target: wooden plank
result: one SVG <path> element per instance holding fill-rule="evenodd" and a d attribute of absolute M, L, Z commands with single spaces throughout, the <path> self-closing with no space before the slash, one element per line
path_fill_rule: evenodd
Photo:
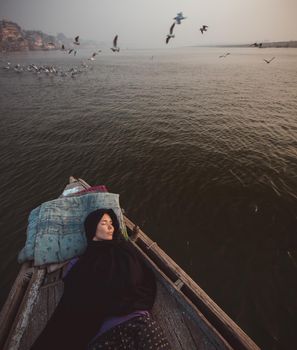
<path fill-rule="evenodd" d="M 80 178 L 78 178 L 78 182 L 81 183 L 82 186 L 86 188 L 84 189 L 87 189 L 91 187 L 89 184 L 82 179 Z"/>
<path fill-rule="evenodd" d="M 155 307 L 154 308 L 154 314 L 164 329 L 168 339 L 172 341 L 175 349 L 183 349 L 182 344 L 187 344 L 188 348 L 184 349 L 197 349 L 197 344 L 204 344 L 207 349 L 219 349 L 230 350 L 232 348 L 220 334 L 208 321 L 190 300 L 187 299 L 183 294 L 175 285 L 143 251 L 133 242 L 130 243 L 132 244 L 141 256 L 144 262 L 155 272 L 157 280 L 159 281 L 158 288 L 159 289 Z M 190 333 L 190 328 L 186 326 L 185 318 L 187 318 L 192 326 Z M 195 337 L 190 335 L 195 333 Z"/>
<path fill-rule="evenodd" d="M 48 301 L 48 289 L 40 289 L 38 295 L 36 302 L 32 310 L 32 314 L 29 319 L 26 327 L 20 341 L 18 350 L 28 350 L 33 344 L 46 325 L 48 320 L 47 299 Z"/>
<path fill-rule="evenodd" d="M 27 328 L 32 312 L 33 307 L 37 299 L 40 287 L 44 277 L 45 273 L 45 269 L 35 269 L 35 270 L 29 284 L 25 295 L 21 304 L 14 322 L 10 333 L 4 347 L 4 350 L 12 349 L 15 350 L 21 349 L 20 346 L 21 341 L 26 328 Z"/>
<path fill-rule="evenodd" d="M 76 180 L 75 177 L 71 176 L 69 178 L 69 184 L 76 182 L 77 182 L 77 178 Z"/>
<path fill-rule="evenodd" d="M 63 283 L 60 279 L 59 283 L 55 283 L 55 285 L 48 285 L 41 288 L 39 294 L 37 302 L 36 302 L 32 311 L 32 316 L 30 319 L 23 336 L 20 345 L 20 350 L 29 350 L 37 338 L 41 333 L 45 327 L 48 321 L 52 315 L 63 293 Z"/>
<path fill-rule="evenodd" d="M 22 265 L 15 281 L 12 287 L 0 314 L 0 349 L 2 348 L 6 340 L 22 300 L 30 280 L 30 276 L 28 273 L 30 268 L 30 264 L 31 263 L 27 262 Z"/>
<path fill-rule="evenodd" d="M 64 285 L 61 279 L 59 282 L 52 286 L 48 287 L 48 298 L 47 302 L 48 318 L 49 319 L 52 315 L 59 301 L 62 296 L 64 288 Z"/>
<path fill-rule="evenodd" d="M 71 259 L 70 260 L 60 263 L 53 264 L 47 265 L 47 272 L 48 274 L 58 270 L 60 270 L 66 266 L 69 262 Z"/>
<path fill-rule="evenodd" d="M 194 282 L 170 257 L 139 228 L 136 244 L 141 247 L 142 250 L 156 262 L 159 267 L 161 266 L 161 270 L 167 270 L 171 276 L 171 278 L 179 279 L 186 287 L 181 288 L 188 290 L 188 296 L 192 297 L 191 299 L 199 308 L 199 309 L 209 321 L 223 336 L 229 343 L 237 349 L 248 349 L 259 350 L 259 348 L 253 341 L 219 306 Z M 125 224 L 130 230 L 134 230 L 135 224 L 124 215 Z"/>
<path fill-rule="evenodd" d="M 153 316 L 164 331 L 171 345 L 172 349 L 196 350 L 197 349 L 202 350 L 229 349 L 229 348 L 223 346 L 219 347 L 215 345 L 213 339 L 210 339 L 194 321 L 186 313 L 183 309 L 182 305 L 179 305 L 175 298 L 168 295 L 169 294 L 167 289 L 163 284 L 159 282 L 157 287 L 158 289 L 156 301 L 153 310 Z"/>

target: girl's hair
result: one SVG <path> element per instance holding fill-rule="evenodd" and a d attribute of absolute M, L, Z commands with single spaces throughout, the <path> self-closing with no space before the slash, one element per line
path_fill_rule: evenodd
<path fill-rule="evenodd" d="M 95 235 L 97 227 L 98 224 L 104 214 L 108 214 L 111 218 L 113 227 L 114 227 L 113 240 L 117 240 L 121 238 L 119 223 L 118 219 L 116 215 L 112 209 L 108 209 L 104 208 L 102 209 L 98 209 L 90 213 L 86 218 L 84 222 L 85 232 L 87 240 L 88 243 L 92 241 Z"/>

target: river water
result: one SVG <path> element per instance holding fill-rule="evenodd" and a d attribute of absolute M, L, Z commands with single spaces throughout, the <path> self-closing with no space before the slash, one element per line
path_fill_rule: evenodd
<path fill-rule="evenodd" d="M 164 50 L 122 51 L 118 54 L 104 52 L 99 54 L 94 62 L 85 60 L 91 52 L 79 52 L 76 57 L 60 52 L 17 53 L 1 56 L 1 67 L 18 64 L 54 65 L 58 69 L 65 71 L 79 66 L 84 59 L 89 66 L 80 74 L 65 77 L 27 72 L 17 73 L 12 69 L 0 69 L 0 157 L 1 217 L 0 243 L 1 303 L 2 305 L 18 272 L 17 254 L 24 244 L 26 223 L 29 212 L 41 203 L 59 196 L 70 175 L 82 177 L 91 184 L 104 184 L 113 192 L 120 193 L 121 204 L 127 215 L 167 252 L 263 349 L 295 349 L 297 316 L 297 88 L 297 49 L 271 49 L 237 48 L 227 49 L 231 54 L 223 59 L 218 57 L 227 51 L 222 48 L 181 48 Z M 276 57 L 269 65 L 262 60 Z"/>

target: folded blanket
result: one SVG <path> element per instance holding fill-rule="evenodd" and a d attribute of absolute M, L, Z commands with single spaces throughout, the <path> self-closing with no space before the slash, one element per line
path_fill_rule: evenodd
<path fill-rule="evenodd" d="M 91 193 L 70 197 L 63 197 L 44 203 L 32 211 L 29 216 L 27 231 L 27 239 L 24 247 L 20 252 L 18 258 L 19 264 L 29 260 L 33 260 L 35 266 L 62 262 L 83 254 L 86 247 L 86 240 L 84 230 L 84 221 L 89 213 L 99 208 L 109 208 L 113 209 L 118 218 L 123 235 L 127 237 L 126 227 L 123 220 L 123 217 L 119 202 L 119 195 L 106 192 L 100 193 Z"/>
<path fill-rule="evenodd" d="M 64 190 L 60 197 L 64 197 L 75 196 L 88 193 L 95 192 L 108 192 L 107 187 L 104 185 L 93 186 L 86 189 L 80 183 L 76 182 L 75 182 L 67 185 Z"/>

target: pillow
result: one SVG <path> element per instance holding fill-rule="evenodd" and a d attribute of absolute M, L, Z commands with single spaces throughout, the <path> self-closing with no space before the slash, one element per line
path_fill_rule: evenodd
<path fill-rule="evenodd" d="M 100 208 L 108 208 L 113 209 L 118 218 L 123 236 L 127 238 L 127 234 L 119 201 L 119 195 L 107 192 L 100 193 L 91 193 L 73 197 L 63 197 L 44 203 L 30 213 L 27 231 L 27 238 L 25 246 L 19 254 L 18 261 L 21 263 L 28 260 L 34 260 L 34 265 L 36 266 L 54 263 L 59 263 L 80 255 L 84 252 L 87 244 L 84 229 L 84 221 L 88 214 L 93 211 Z"/>

